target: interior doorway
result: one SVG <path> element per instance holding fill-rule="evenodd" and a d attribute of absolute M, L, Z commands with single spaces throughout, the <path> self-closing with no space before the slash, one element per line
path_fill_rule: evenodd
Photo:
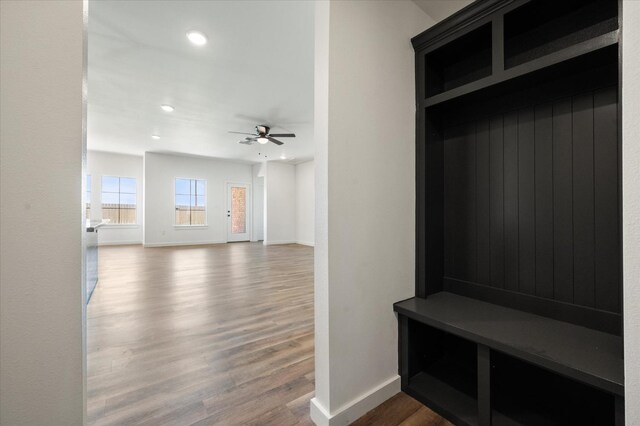
<path fill-rule="evenodd" d="M 89 11 L 88 58 L 89 126 L 87 134 L 88 217 L 101 226 L 97 239 L 97 287 L 87 307 L 87 425 L 290 424 L 311 425 L 308 406 L 315 389 L 314 334 L 314 270 L 313 88 L 314 4 L 305 2 L 181 2 L 165 1 L 123 2 L 91 0 Z M 269 51 L 268 67 L 247 67 L 247 58 L 257 51 Z M 258 24 L 269 21 L 278 29 L 265 34 Z M 266 221 L 266 200 L 270 200 L 271 223 Z"/>

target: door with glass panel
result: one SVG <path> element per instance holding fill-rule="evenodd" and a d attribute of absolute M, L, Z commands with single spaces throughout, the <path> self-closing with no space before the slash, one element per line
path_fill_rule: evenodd
<path fill-rule="evenodd" d="M 227 241 L 249 241 L 251 238 L 251 231 L 250 227 L 251 221 L 251 212 L 250 185 L 246 184 L 227 183 L 227 208 L 226 212 L 227 220 Z"/>

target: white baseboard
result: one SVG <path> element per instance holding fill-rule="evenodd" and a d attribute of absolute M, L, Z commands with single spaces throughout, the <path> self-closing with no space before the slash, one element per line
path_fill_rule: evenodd
<path fill-rule="evenodd" d="M 110 241 L 108 242 L 100 242 L 99 241 L 98 246 L 106 246 L 125 245 L 141 245 L 143 241 Z"/>
<path fill-rule="evenodd" d="M 400 376 L 396 375 L 363 395 L 344 405 L 333 413 L 330 413 L 320 404 L 316 398 L 311 398 L 310 409 L 311 420 L 318 426 L 344 426 L 348 425 L 401 391 L 400 381 Z"/>
<path fill-rule="evenodd" d="M 310 400 L 310 415 L 311 419 L 316 426 L 326 426 L 330 425 L 331 421 L 331 416 L 318 401 L 315 397 Z"/>
<path fill-rule="evenodd" d="M 299 241 L 295 242 L 300 245 L 311 246 L 309 247 L 314 247 L 314 242 Z"/>
<path fill-rule="evenodd" d="M 264 240 L 263 243 L 265 245 L 276 245 L 291 244 L 295 244 L 298 242 L 295 240 L 288 240 L 274 241 L 270 241 Z"/>
<path fill-rule="evenodd" d="M 224 244 L 227 242 L 225 241 L 209 241 L 205 242 L 172 242 L 150 243 L 144 243 L 143 246 L 146 247 L 161 247 L 182 246 L 201 245 Z"/>

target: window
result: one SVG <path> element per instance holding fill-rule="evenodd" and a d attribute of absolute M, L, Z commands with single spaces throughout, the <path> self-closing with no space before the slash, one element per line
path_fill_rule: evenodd
<path fill-rule="evenodd" d="M 137 198 L 136 195 L 136 178 L 131 178 L 107 176 L 102 176 L 102 218 L 112 224 L 136 224 L 136 219 Z"/>
<path fill-rule="evenodd" d="M 86 200 L 85 209 L 85 218 L 89 220 L 90 220 L 91 216 L 90 214 L 91 210 L 91 175 L 86 175 L 86 197 L 85 202 Z"/>
<path fill-rule="evenodd" d="M 183 179 L 177 178 L 175 181 L 175 224 L 181 226 L 206 225 L 206 186 L 204 180 L 192 179 Z"/>

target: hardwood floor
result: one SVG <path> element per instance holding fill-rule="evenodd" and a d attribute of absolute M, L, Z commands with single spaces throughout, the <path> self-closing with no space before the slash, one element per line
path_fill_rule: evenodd
<path fill-rule="evenodd" d="M 143 248 L 139 246 L 100 247 L 99 282 L 88 307 L 88 412 L 90 425 L 166 425 L 311 424 L 308 415 L 308 402 L 314 390 L 313 327 L 313 248 L 298 245 L 274 246 L 246 243 L 223 245 L 163 248 Z"/>
<path fill-rule="evenodd" d="M 88 424 L 95 425 L 310 425 L 309 402 L 314 390 L 313 295 L 313 248 L 297 245 L 267 246 L 257 243 L 235 243 L 218 245 L 145 249 L 140 246 L 100 247 L 99 281 L 88 308 Z M 443 425 L 438 417 L 404 394 L 400 394 L 357 421 L 359 425 L 379 424 L 393 426 L 402 424 Z M 406 423 L 412 415 L 419 423 Z"/>
<path fill-rule="evenodd" d="M 353 426 L 453 426 L 452 424 L 434 412 L 406 394 L 401 392 L 366 414 L 350 425 Z"/>

